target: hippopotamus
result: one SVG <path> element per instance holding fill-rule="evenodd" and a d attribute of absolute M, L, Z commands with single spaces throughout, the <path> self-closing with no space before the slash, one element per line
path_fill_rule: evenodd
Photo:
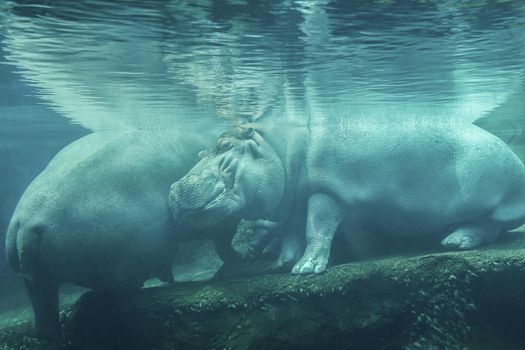
<path fill-rule="evenodd" d="M 184 227 L 177 227 L 170 214 L 167 195 L 171 184 L 186 173 L 197 161 L 197 151 L 212 143 L 216 136 L 200 137 L 194 133 L 173 132 L 149 134 L 137 132 L 124 132 L 109 136 L 107 132 L 95 132 L 72 143 L 57 154 L 42 173 L 31 183 L 19 201 L 9 226 L 6 238 L 6 252 L 11 267 L 22 275 L 33 306 L 37 334 L 42 338 L 55 339 L 59 336 L 58 307 L 59 284 L 65 282 L 100 291 L 121 293 L 140 288 L 145 280 L 170 270 L 178 242 L 199 237 L 213 238 L 223 258 L 234 251 L 228 249 L 230 240 L 221 236 L 235 233 L 234 224 L 209 231 L 193 231 L 190 235 Z"/>
<path fill-rule="evenodd" d="M 326 269 L 335 232 L 343 232 L 351 241 L 353 232 L 375 232 L 421 239 L 434 234 L 447 249 L 470 249 L 496 240 L 501 233 L 520 226 L 525 222 L 525 167 L 518 157 L 498 138 L 473 124 L 419 120 L 395 122 L 355 118 L 351 121 L 315 123 L 290 127 L 284 126 L 247 125 L 235 128 L 219 137 L 215 149 L 202 155 L 202 159 L 184 176 L 171 186 L 169 204 L 175 221 L 190 227 L 214 224 L 225 217 L 235 217 L 279 223 L 279 230 L 286 233 L 280 260 L 296 262 L 291 271 L 296 274 L 320 273 Z"/>

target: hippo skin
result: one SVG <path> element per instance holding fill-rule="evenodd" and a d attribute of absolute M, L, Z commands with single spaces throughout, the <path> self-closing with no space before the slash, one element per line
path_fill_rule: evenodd
<path fill-rule="evenodd" d="M 422 239 L 434 234 L 449 249 L 469 249 L 496 240 L 501 233 L 520 226 L 525 222 L 525 167 L 518 157 L 498 138 L 475 125 L 416 121 L 379 123 L 363 119 L 345 123 L 312 124 L 305 127 L 240 127 L 224 134 L 218 139 L 215 149 L 205 155 L 188 174 L 171 186 L 169 204 L 175 221 L 188 225 L 212 225 L 226 216 L 280 223 L 279 231 L 284 232 L 280 262 L 296 262 L 291 272 L 297 274 L 318 273 L 325 270 L 336 230 L 344 232 L 351 241 L 353 233 L 370 231 L 393 235 L 421 235 Z"/>
<path fill-rule="evenodd" d="M 120 293 L 141 287 L 144 281 L 168 271 L 174 258 L 178 242 L 208 235 L 205 231 L 189 233 L 175 225 L 169 211 L 167 194 L 172 183 L 186 173 L 197 160 L 196 152 L 214 141 L 212 137 L 201 139 L 190 133 L 144 135 L 140 133 L 128 132 L 110 136 L 103 132 L 88 135 L 71 144 L 58 153 L 43 172 L 29 185 L 18 204 L 9 226 L 6 238 L 6 250 L 10 266 L 22 275 L 33 306 L 37 336 L 55 340 L 59 335 L 58 310 L 58 292 L 60 283 L 65 282 L 96 290 Z"/>

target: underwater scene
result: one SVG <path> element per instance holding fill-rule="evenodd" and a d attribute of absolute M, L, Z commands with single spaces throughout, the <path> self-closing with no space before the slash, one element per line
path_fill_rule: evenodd
<path fill-rule="evenodd" d="M 0 350 L 29 349 L 107 350 L 116 349 L 251 349 L 525 350 L 525 44 L 525 0 L 48 0 L 0 0 L 0 233 L 2 240 L 0 259 Z"/>

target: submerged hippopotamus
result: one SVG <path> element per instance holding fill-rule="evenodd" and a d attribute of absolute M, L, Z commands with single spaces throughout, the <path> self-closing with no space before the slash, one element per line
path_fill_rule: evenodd
<path fill-rule="evenodd" d="M 10 223 L 6 239 L 6 249 L 9 262 L 13 269 L 22 275 L 33 306 L 37 334 L 45 338 L 56 338 L 59 334 L 58 311 L 58 289 L 60 283 L 66 282 L 95 290 L 121 292 L 141 287 L 145 280 L 169 271 L 179 241 L 213 234 L 220 252 L 227 254 L 230 240 L 219 236 L 222 232 L 233 235 L 233 228 L 215 233 L 203 231 L 189 233 L 176 226 L 169 212 L 167 194 L 172 183 L 185 174 L 198 159 L 196 153 L 214 139 L 210 136 L 201 138 L 193 133 L 174 133 L 147 135 L 140 133 L 125 133 L 109 137 L 106 133 L 94 133 L 76 141 L 57 154 L 47 167 L 29 186 L 20 200 Z"/>
<path fill-rule="evenodd" d="M 440 235 L 444 246 L 455 249 L 468 249 L 493 241 L 502 233 L 525 223 L 525 167 L 515 154 L 498 138 L 474 125 L 459 125 L 422 122 L 386 123 L 357 120 L 349 125 L 342 123 L 311 124 L 306 127 L 287 129 L 281 125 L 272 129 L 242 127 L 226 133 L 219 138 L 213 151 L 204 156 L 189 173 L 171 186 L 169 203 L 175 221 L 191 226 L 211 225 L 227 217 L 270 220 L 282 224 L 280 231 L 287 232 L 288 238 L 284 239 L 281 260 L 292 260 L 304 253 L 291 272 L 301 274 L 322 272 L 326 268 L 334 235 L 338 227 L 352 238 L 352 232 L 365 230 L 397 235 Z M 291 232 L 302 231 L 301 238 Z M 306 243 L 306 248 L 301 248 L 301 241 Z"/>

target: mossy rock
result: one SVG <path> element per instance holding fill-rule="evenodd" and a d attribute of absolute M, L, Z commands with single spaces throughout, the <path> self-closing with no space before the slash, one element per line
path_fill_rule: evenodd
<path fill-rule="evenodd" d="M 186 283 L 163 287 L 142 289 L 136 294 L 125 296 L 112 296 L 87 292 L 76 303 L 63 306 L 61 313 L 65 341 L 61 344 L 47 344 L 30 337 L 31 331 L 30 321 L 26 319 L 0 329 L 0 349 L 316 349 L 321 348 L 354 349 L 525 349 L 525 341 L 521 328 L 525 321 L 525 234 L 511 232 L 501 242 L 472 251 L 435 253 L 410 257 L 395 257 L 349 263 L 331 267 L 324 274 L 308 276 L 294 276 L 288 273 L 263 275 L 199 283 Z"/>

